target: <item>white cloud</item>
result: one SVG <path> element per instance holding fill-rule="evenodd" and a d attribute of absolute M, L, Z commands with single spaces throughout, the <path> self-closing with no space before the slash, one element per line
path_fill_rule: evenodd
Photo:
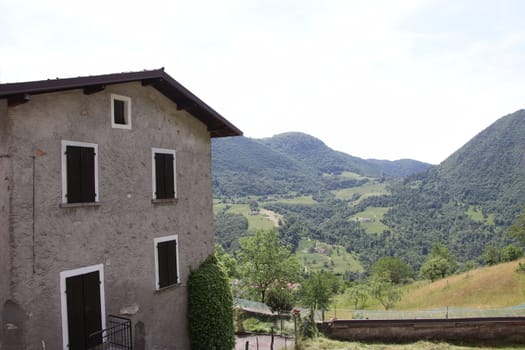
<path fill-rule="evenodd" d="M 336 0 L 318 1 L 279 0 L 173 1 L 151 0 L 147 2 L 94 0 L 89 2 L 20 0 L 0 3 L 0 30 L 3 34 L 0 44 L 0 81 L 18 81 L 126 71 L 166 67 L 166 71 L 243 130 L 247 136 L 260 137 L 293 130 L 310 133 L 338 150 L 366 158 L 411 158 L 438 163 L 499 117 L 521 107 L 525 88 L 525 69 L 523 65 L 525 38 L 521 16 L 525 8 L 518 0 L 497 2 L 417 0 L 393 1 Z"/>

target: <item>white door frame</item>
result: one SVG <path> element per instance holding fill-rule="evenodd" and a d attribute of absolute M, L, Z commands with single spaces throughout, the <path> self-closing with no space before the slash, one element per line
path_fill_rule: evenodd
<path fill-rule="evenodd" d="M 106 328 L 105 294 L 104 289 L 104 268 L 103 264 L 94 265 L 60 272 L 60 294 L 61 304 L 62 326 L 63 350 L 69 350 L 68 343 L 69 345 L 69 334 L 67 312 L 66 280 L 67 278 L 85 274 L 97 271 L 99 272 L 100 284 L 100 296 L 102 325 L 102 329 Z"/>

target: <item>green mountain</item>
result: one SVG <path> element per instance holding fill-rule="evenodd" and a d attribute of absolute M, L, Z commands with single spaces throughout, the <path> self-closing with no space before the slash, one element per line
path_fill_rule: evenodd
<path fill-rule="evenodd" d="M 384 224 L 399 235 L 399 240 L 407 243 L 409 248 L 415 253 L 411 260 L 414 265 L 418 264 L 434 242 L 439 241 L 447 245 L 462 262 L 471 259 L 479 259 L 488 244 L 500 246 L 510 241 L 505 232 L 525 206 L 525 123 L 525 111 L 521 110 L 501 118 L 480 133 L 439 165 L 428 169 L 425 173 L 413 175 L 392 186 L 391 208 L 383 219 Z"/>
<path fill-rule="evenodd" d="M 523 208 L 525 204 L 525 110 L 520 110 L 514 113 L 501 118 L 492 125 L 480 133 L 460 149 L 443 162 L 437 169 L 437 176 L 445 185 L 452 196 L 465 203 L 472 205 L 480 205 L 485 212 L 497 214 L 497 219 L 501 224 L 509 225 Z"/>
<path fill-rule="evenodd" d="M 346 172 L 350 172 L 366 177 L 380 177 L 389 178 L 403 176 L 426 170 L 430 165 L 425 163 L 411 160 L 390 161 L 366 160 L 348 155 L 331 149 L 320 140 L 307 134 L 294 132 L 276 135 L 270 138 L 256 139 L 241 137 L 213 139 L 212 152 L 215 195 L 232 197 L 253 195 L 294 194 L 298 195 L 316 193 L 320 191 L 357 186 L 367 181 L 340 175 Z M 324 175 L 335 175 L 328 177 Z"/>
<path fill-rule="evenodd" d="M 283 240 L 296 248 L 303 237 L 331 244 L 343 245 L 349 252 L 356 253 L 365 269 L 382 256 L 401 257 L 417 271 L 435 242 L 440 242 L 448 247 L 461 264 L 472 260 L 483 263 L 482 254 L 488 245 L 500 247 L 513 241 L 506 234 L 508 227 L 525 207 L 525 111 L 521 110 L 501 118 L 480 133 L 439 165 L 434 166 L 410 160 L 393 161 L 365 160 L 331 150 L 321 141 L 305 134 L 289 133 L 259 140 L 240 138 L 218 140 L 213 145 L 214 190 L 218 198 L 255 198 L 261 207 L 276 213 L 282 218 L 279 230 Z M 310 202 L 292 198 L 310 198 Z"/>

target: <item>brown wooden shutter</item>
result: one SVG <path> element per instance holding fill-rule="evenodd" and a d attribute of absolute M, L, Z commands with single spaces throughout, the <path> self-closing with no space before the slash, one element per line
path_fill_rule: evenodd
<path fill-rule="evenodd" d="M 70 146 L 66 146 L 67 176 L 67 193 L 66 195 L 68 203 L 95 202 L 95 155 L 94 148 L 90 147 Z"/>
<path fill-rule="evenodd" d="M 125 125 L 126 124 L 125 117 L 125 103 L 124 101 L 115 99 L 114 101 L 113 99 L 114 119 L 114 123 L 117 124 L 121 124 Z"/>
<path fill-rule="evenodd" d="M 169 264 L 168 251 L 166 243 L 162 242 L 157 244 L 158 254 L 159 284 L 159 288 L 165 287 L 169 285 L 169 271 L 168 273 Z"/>
<path fill-rule="evenodd" d="M 173 154 L 165 154 L 165 189 L 167 198 L 175 198 L 174 183 L 174 158 Z"/>
<path fill-rule="evenodd" d="M 168 259 L 169 269 L 168 267 L 169 279 L 171 283 L 171 284 L 175 284 L 178 282 L 177 269 L 177 242 L 178 241 L 174 240 L 168 242 Z"/>
<path fill-rule="evenodd" d="M 68 203 L 77 203 L 82 201 L 81 190 L 81 158 L 80 154 L 81 150 L 81 147 L 75 146 L 66 146 L 67 176 L 67 193 L 66 195 Z"/>
<path fill-rule="evenodd" d="M 174 159 L 173 154 L 157 153 L 155 154 L 156 188 L 156 199 L 162 199 L 175 198 L 174 169 Z"/>
<path fill-rule="evenodd" d="M 95 152 L 94 148 L 88 147 L 82 147 L 81 154 L 81 168 L 82 198 L 81 202 L 95 202 L 96 195 L 95 190 Z"/>
<path fill-rule="evenodd" d="M 177 271 L 177 253 L 176 240 L 157 243 L 157 248 L 159 276 L 159 288 L 165 287 L 171 285 L 176 284 L 178 280 Z"/>

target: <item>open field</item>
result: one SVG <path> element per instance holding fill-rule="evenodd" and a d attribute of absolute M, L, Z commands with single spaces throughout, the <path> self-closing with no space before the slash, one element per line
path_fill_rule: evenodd
<path fill-rule="evenodd" d="M 367 209 L 352 216 L 353 220 L 359 221 L 368 234 L 377 234 L 389 229 L 388 226 L 384 225 L 381 221 L 384 215 L 388 212 L 389 208 L 379 207 L 367 207 Z"/>
<path fill-rule="evenodd" d="M 346 200 L 352 199 L 355 194 L 359 195 L 360 197 L 355 204 L 359 203 L 362 199 L 373 196 L 377 196 L 389 194 L 384 183 L 374 182 L 370 182 L 361 186 L 343 189 L 332 191 L 336 198 Z"/>
<path fill-rule="evenodd" d="M 222 210 L 227 207 L 229 207 L 228 212 L 238 214 L 242 214 L 248 221 L 248 228 L 250 231 L 263 230 L 267 230 L 275 228 L 275 216 L 268 216 L 268 211 L 262 212 L 252 215 L 249 204 L 226 204 L 222 203 L 220 204 L 214 204 L 214 212 L 216 213 Z"/>
<path fill-rule="evenodd" d="M 419 309 L 429 309 L 447 306 L 478 308 L 492 308 L 507 307 L 525 303 L 525 275 L 516 272 L 519 262 L 515 261 L 493 266 L 480 268 L 458 275 L 451 276 L 431 283 L 416 285 L 407 287 L 402 301 L 397 305 L 396 309 L 410 310 Z M 525 259 L 520 261 L 524 263 Z"/>
<path fill-rule="evenodd" d="M 469 206 L 466 212 L 467 215 L 474 221 L 487 224 L 490 225 L 494 225 L 494 214 L 490 214 L 485 217 L 484 216 L 480 208 L 476 206 Z"/>
<path fill-rule="evenodd" d="M 279 198 L 273 201 L 267 203 L 276 203 L 295 204 L 303 204 L 307 205 L 316 204 L 317 202 L 313 199 L 311 195 L 306 195 L 308 196 L 301 196 L 290 198 Z"/>
<path fill-rule="evenodd" d="M 327 270 L 336 274 L 343 274 L 347 271 L 362 272 L 363 268 L 355 256 L 347 252 L 345 248 L 341 246 L 334 246 L 313 240 L 304 239 L 300 241 L 296 254 L 299 263 L 304 264 L 308 271 L 318 271 L 322 269 Z"/>
<path fill-rule="evenodd" d="M 516 272 L 519 262 L 525 263 L 525 259 L 488 267 L 483 267 L 460 274 L 451 276 L 431 283 L 427 281 L 419 281 L 404 287 L 403 299 L 392 308 L 394 317 L 403 317 L 405 310 L 407 317 L 418 311 L 423 314 L 428 310 L 428 317 L 435 315 L 442 317 L 447 313 L 447 308 L 450 308 L 450 315 L 454 312 L 469 312 L 461 310 L 452 311 L 456 308 L 469 308 L 473 314 L 477 316 L 494 313 L 500 311 L 491 309 L 505 308 L 525 304 L 525 275 Z M 352 301 L 343 294 L 335 297 L 330 309 L 326 313 L 326 320 L 335 317 L 339 319 L 348 319 L 356 317 Z M 370 298 L 360 307 L 364 310 L 382 310 L 381 305 L 375 300 Z M 512 312 L 523 312 L 518 309 Z"/>

